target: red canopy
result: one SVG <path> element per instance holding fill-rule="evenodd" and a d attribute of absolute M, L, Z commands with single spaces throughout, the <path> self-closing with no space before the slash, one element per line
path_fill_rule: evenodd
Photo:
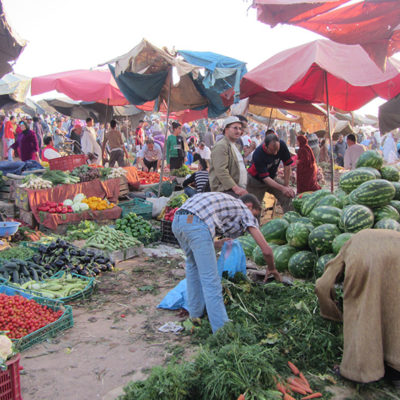
<path fill-rule="evenodd" d="M 274 56 L 247 73 L 243 78 L 241 84 L 241 98 L 249 97 L 251 104 L 259 104 L 260 99 L 264 100 L 264 105 L 275 106 L 276 99 L 306 103 L 326 103 L 325 78 L 325 71 L 327 75 L 329 98 L 329 104 L 346 111 L 352 111 L 361 107 L 377 96 L 390 100 L 400 92 L 400 62 L 389 58 L 386 71 L 382 72 L 359 45 L 344 45 L 326 40 L 316 40 L 316 41 L 284 51 Z M 286 105 L 279 107 L 289 109 Z M 256 103 L 251 99 L 258 99 Z"/>
<path fill-rule="evenodd" d="M 332 9 L 348 1 L 298 0 L 255 0 L 253 6 L 257 8 L 259 20 L 272 26 L 278 23 L 285 23 L 300 26 L 340 43 L 347 44 L 360 44 L 380 67 L 384 69 L 386 57 L 391 55 L 400 50 L 400 0 L 368 0 L 334 10 Z M 303 4 L 309 2 L 313 4 Z"/>
<path fill-rule="evenodd" d="M 117 106 L 130 104 L 120 91 L 110 71 L 108 70 L 74 70 L 32 78 L 31 87 L 31 94 L 35 95 L 55 90 L 66 95 L 72 99 L 91 102 L 97 102 Z"/>

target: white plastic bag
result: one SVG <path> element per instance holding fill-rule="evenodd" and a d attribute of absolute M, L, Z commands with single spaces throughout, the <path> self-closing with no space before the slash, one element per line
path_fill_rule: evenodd
<path fill-rule="evenodd" d="M 169 199 L 168 197 L 152 198 L 148 197 L 150 198 L 146 198 L 146 201 L 150 202 L 153 204 L 152 213 L 152 217 L 155 218 L 160 214 L 165 206 L 166 206 Z"/>

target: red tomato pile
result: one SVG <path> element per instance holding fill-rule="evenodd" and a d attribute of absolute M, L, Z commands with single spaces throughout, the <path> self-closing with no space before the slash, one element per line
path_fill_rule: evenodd
<path fill-rule="evenodd" d="M 0 331 L 8 331 L 7 336 L 12 339 L 18 339 L 31 333 L 59 319 L 63 313 L 63 310 L 55 311 L 34 301 L 21 296 L 9 296 L 4 294 L 0 294 Z"/>
<path fill-rule="evenodd" d="M 160 178 L 160 174 L 156 172 L 149 172 L 141 171 L 137 171 L 139 178 L 139 180 L 140 184 L 144 185 L 145 184 L 154 184 L 159 182 Z M 163 177 L 163 181 L 168 181 L 168 179 L 167 177 Z"/>
<path fill-rule="evenodd" d="M 48 201 L 45 202 L 38 206 L 38 211 L 48 212 L 51 213 L 60 213 L 64 214 L 68 213 L 72 213 L 73 211 L 71 206 L 64 206 L 63 203 L 59 203 Z"/>

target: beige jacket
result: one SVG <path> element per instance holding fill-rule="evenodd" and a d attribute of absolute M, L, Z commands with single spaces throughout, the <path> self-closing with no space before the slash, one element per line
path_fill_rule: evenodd
<path fill-rule="evenodd" d="M 225 137 L 216 143 L 211 152 L 211 156 L 209 176 L 211 191 L 220 192 L 231 190 L 233 186 L 238 185 L 240 177 L 240 168 L 238 160 L 231 146 L 231 142 Z"/>

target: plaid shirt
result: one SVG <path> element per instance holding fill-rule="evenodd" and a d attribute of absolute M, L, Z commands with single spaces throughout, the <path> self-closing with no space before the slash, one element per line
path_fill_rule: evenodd
<path fill-rule="evenodd" d="M 258 227 L 258 221 L 252 214 L 246 205 L 242 201 L 224 193 L 216 192 L 210 192 L 208 193 L 200 193 L 188 199 L 181 208 L 190 212 L 206 223 L 210 231 L 212 237 L 222 235 L 226 237 L 235 238 L 241 235 L 246 231 L 248 227 Z"/>

